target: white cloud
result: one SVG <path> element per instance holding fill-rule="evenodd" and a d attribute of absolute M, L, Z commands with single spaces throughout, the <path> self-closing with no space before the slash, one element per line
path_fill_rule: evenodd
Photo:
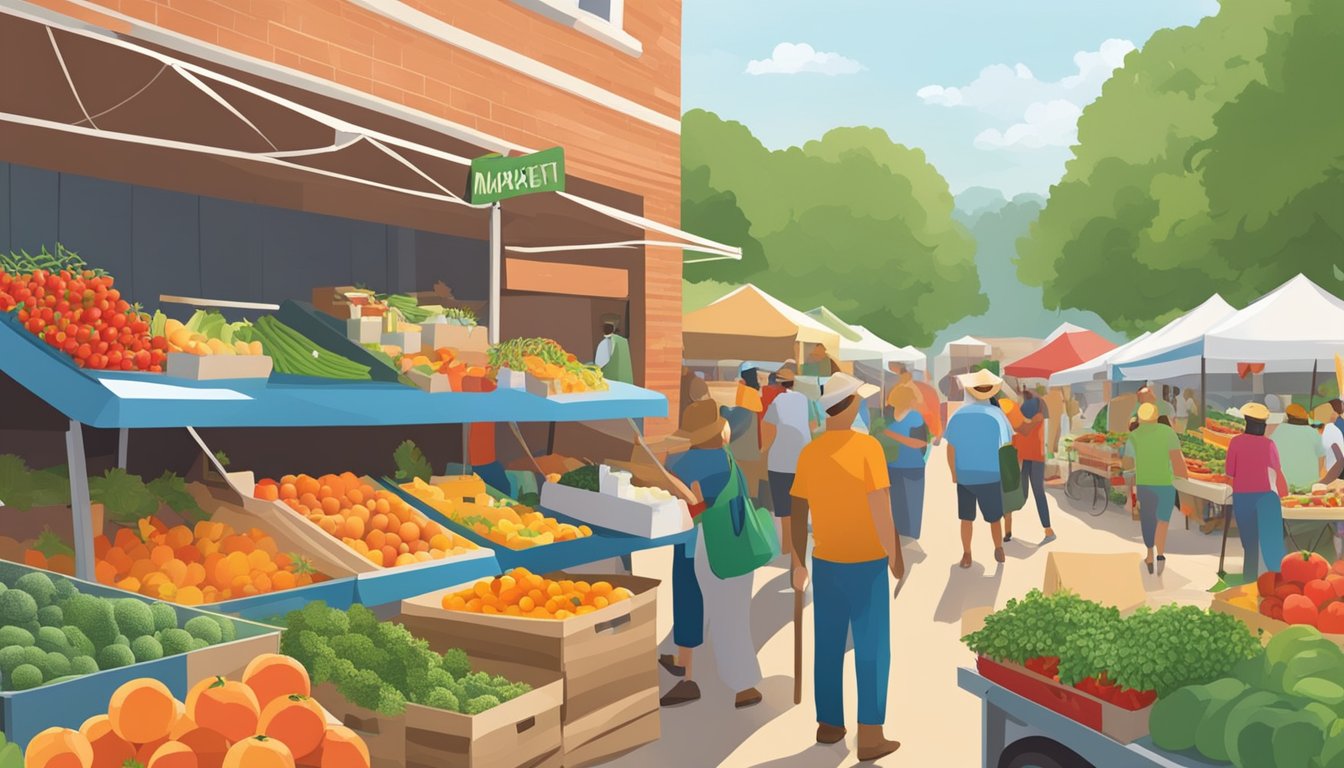
<path fill-rule="evenodd" d="M 1026 110 L 1023 122 L 1015 124 L 1003 131 L 992 128 L 986 129 L 976 136 L 974 144 L 978 149 L 989 150 L 1004 149 L 1029 150 L 1051 147 L 1066 147 L 1075 143 L 1077 134 L 1076 124 L 1082 110 L 1078 105 L 1062 99 L 1030 105 Z"/>
<path fill-rule="evenodd" d="M 747 64 L 746 73 L 753 75 L 778 74 L 794 74 L 806 72 L 833 75 L 853 74 L 865 69 L 861 63 L 837 53 L 817 51 L 808 43 L 780 43 L 774 49 L 770 58 L 761 60 L 752 60 Z"/>
<path fill-rule="evenodd" d="M 927 85 L 915 93 L 925 104 L 946 107 L 967 107 L 1010 124 L 1006 129 L 988 128 L 975 137 L 975 145 L 982 149 L 1030 149 L 1048 146 L 1070 146 L 1076 139 L 1076 121 L 1081 109 L 1099 96 L 1103 84 L 1123 62 L 1125 56 L 1136 48 L 1131 41 L 1119 39 L 1108 39 L 1095 51 L 1078 51 L 1073 58 L 1076 71 L 1055 81 L 1042 81 L 1024 64 L 997 64 L 984 68 L 973 82 L 963 86 Z"/>

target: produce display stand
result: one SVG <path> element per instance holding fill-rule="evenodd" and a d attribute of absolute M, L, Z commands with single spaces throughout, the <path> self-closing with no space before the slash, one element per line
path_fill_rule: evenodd
<path fill-rule="evenodd" d="M 1204 761 L 1197 756 L 1173 753 L 1157 749 L 1147 737 L 1131 743 L 1123 744 L 1089 727 L 1027 699 L 987 679 L 971 668 L 957 668 L 957 685 L 982 701 L 982 768 L 997 768 L 1004 765 L 1030 765 L 1055 764 L 1078 768 L 1215 768 L 1215 764 Z"/>
<path fill-rule="evenodd" d="M 1099 516 L 1107 510 L 1110 502 L 1110 492 L 1116 478 L 1121 476 L 1121 466 L 1119 456 L 1110 452 L 1101 452 L 1075 442 L 1067 452 L 1068 474 L 1065 483 L 1065 492 L 1071 498 L 1078 501 L 1083 499 L 1086 491 L 1091 490 L 1092 500 L 1089 510 L 1093 516 Z"/>

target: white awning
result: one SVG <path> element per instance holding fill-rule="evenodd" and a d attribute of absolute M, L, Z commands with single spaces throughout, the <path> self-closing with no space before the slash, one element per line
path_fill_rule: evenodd
<path fill-rule="evenodd" d="M 1236 310 L 1219 295 L 1215 294 L 1205 302 L 1114 357 L 1109 362 L 1112 378 L 1127 381 L 1152 381 L 1199 373 L 1205 334 L 1220 323 L 1236 314 Z"/>

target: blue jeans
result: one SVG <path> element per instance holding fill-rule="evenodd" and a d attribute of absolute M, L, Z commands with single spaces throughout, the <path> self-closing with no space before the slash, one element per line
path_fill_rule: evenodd
<path fill-rule="evenodd" d="M 857 563 L 836 563 L 813 558 L 814 660 L 815 697 L 818 722 L 836 726 L 845 725 L 842 679 L 847 636 L 852 628 L 858 696 L 858 722 L 863 725 L 880 725 L 884 723 L 891 655 L 890 640 L 890 594 L 888 588 L 888 567 L 886 559 Z"/>
<path fill-rule="evenodd" d="M 703 597 L 695 571 L 694 552 L 681 543 L 674 547 L 674 557 L 672 570 L 673 604 L 673 639 L 676 646 L 683 648 L 696 648 L 703 644 L 704 627 L 705 623 Z"/>
<path fill-rule="evenodd" d="M 1285 555 L 1281 501 L 1278 495 L 1272 492 L 1255 493 L 1233 493 L 1233 510 L 1244 552 L 1243 576 L 1246 583 L 1255 581 L 1259 574 L 1259 558 L 1263 556 L 1266 571 L 1277 572 Z"/>
<path fill-rule="evenodd" d="M 1043 461 L 1023 460 L 1021 470 L 1024 487 L 1024 497 L 1034 496 L 1035 504 L 1042 528 L 1051 528 L 1050 515 L 1047 499 L 1045 493 L 1044 477 L 1045 465 Z"/>
<path fill-rule="evenodd" d="M 905 468 L 889 466 L 891 508 L 894 522 L 899 535 L 918 539 L 921 533 L 924 502 L 925 480 L 925 467 L 913 468 Z"/>

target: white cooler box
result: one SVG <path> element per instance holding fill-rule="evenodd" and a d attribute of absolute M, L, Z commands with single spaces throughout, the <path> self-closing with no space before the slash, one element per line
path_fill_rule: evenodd
<path fill-rule="evenodd" d="M 651 539 L 672 535 L 691 529 L 691 520 L 685 504 L 676 498 L 652 504 L 606 494 L 593 492 L 555 483 L 544 483 L 540 497 L 541 506 L 588 524 L 619 532 Z"/>

